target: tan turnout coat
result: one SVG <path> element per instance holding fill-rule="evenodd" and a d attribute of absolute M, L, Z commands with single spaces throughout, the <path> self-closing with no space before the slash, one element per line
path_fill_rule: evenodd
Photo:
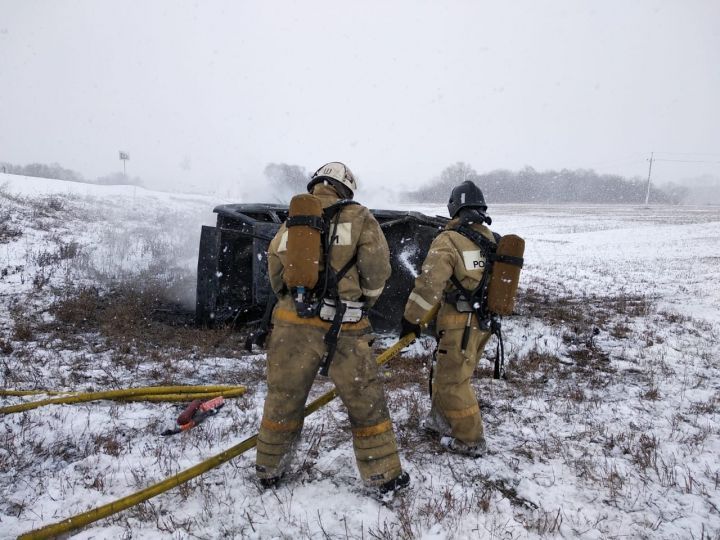
<path fill-rule="evenodd" d="M 391 272 L 389 261 L 389 249 L 384 235 L 378 223 L 367 208 L 357 203 L 342 208 L 336 230 L 331 228 L 330 234 L 334 241 L 330 255 L 332 268 L 337 272 L 357 254 L 357 263 L 345 275 L 337 285 L 341 300 L 363 301 L 368 309 L 377 301 Z M 292 308 L 292 300 L 287 292 L 283 280 L 288 234 L 287 227 L 283 224 L 270 244 L 268 252 L 268 268 L 271 287 L 276 294 L 283 308 Z M 324 209 L 340 200 L 333 189 L 322 184 L 317 184 L 312 193 L 321 200 Z M 326 262 L 321 261 L 321 270 Z"/>
<path fill-rule="evenodd" d="M 431 244 L 420 275 L 416 278 L 415 286 L 408 299 L 404 315 L 410 322 L 419 322 L 434 305 L 440 303 L 436 324 L 438 335 L 438 342 L 432 387 L 433 391 L 431 408 L 427 422 L 442 435 L 450 435 L 466 444 L 478 444 L 484 437 L 483 423 L 476 395 L 470 381 L 480 356 L 490 336 L 489 332 L 480 327 L 476 315 L 458 312 L 452 304 L 445 302 L 445 293 L 456 290 L 450 278 L 455 275 L 464 288 L 471 291 L 477 287 L 483 277 L 487 262 L 481 249 L 472 241 L 458 232 L 450 230 L 459 223 L 453 219 Z M 481 224 L 473 224 L 472 228 L 494 243 L 495 239 L 490 229 Z M 462 340 L 469 322 L 467 347 L 462 348 Z"/>
<path fill-rule="evenodd" d="M 459 316 L 453 306 L 444 303 L 444 293 L 455 290 L 450 277 L 455 276 L 466 289 L 471 290 L 476 288 L 483 276 L 487 262 L 480 249 L 475 243 L 458 232 L 450 229 L 458 224 L 458 220 L 452 220 L 447 224 L 447 229 L 439 234 L 432 243 L 422 267 L 421 274 L 416 278 L 415 286 L 408 299 L 405 312 L 405 318 L 412 322 L 419 322 L 434 305 L 443 302 L 437 318 L 438 329 L 464 327 L 466 323 L 465 313 Z M 473 224 L 472 228 L 494 243 L 495 239 L 489 228 L 481 224 Z"/>

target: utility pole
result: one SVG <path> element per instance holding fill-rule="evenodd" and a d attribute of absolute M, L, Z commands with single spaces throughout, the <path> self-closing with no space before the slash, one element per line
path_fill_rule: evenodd
<path fill-rule="evenodd" d="M 119 151 L 119 157 L 123 162 L 123 174 L 126 178 L 127 177 L 126 172 L 126 163 L 128 159 L 129 161 L 129 153 L 123 151 Z"/>
<path fill-rule="evenodd" d="M 645 205 L 649 204 L 650 191 L 651 177 L 652 166 L 653 162 L 654 152 L 651 152 L 651 156 L 649 160 L 649 169 L 647 183 L 647 187 L 645 201 Z"/>
<path fill-rule="evenodd" d="M 123 172 L 124 180 L 127 184 L 126 163 L 129 159 L 129 153 L 124 151 L 119 151 L 119 157 L 123 162 Z M 135 207 L 136 190 L 136 186 L 134 184 L 133 189 L 133 207 Z"/>

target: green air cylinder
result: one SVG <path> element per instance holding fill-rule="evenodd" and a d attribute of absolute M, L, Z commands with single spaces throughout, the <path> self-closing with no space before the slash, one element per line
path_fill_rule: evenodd
<path fill-rule="evenodd" d="M 488 310 L 499 315 L 510 315 L 513 311 L 519 282 L 520 272 L 522 267 L 525 243 L 523 239 L 516 235 L 504 235 L 498 242 L 488 288 Z"/>
<path fill-rule="evenodd" d="M 304 287 L 309 290 L 315 287 L 318 280 L 320 260 L 322 256 L 321 227 L 323 211 L 320 199 L 310 194 L 301 194 L 293 197 L 289 206 L 288 219 L 286 223 L 288 231 L 287 246 L 287 252 L 283 276 L 286 286 L 291 289 L 299 287 Z"/>

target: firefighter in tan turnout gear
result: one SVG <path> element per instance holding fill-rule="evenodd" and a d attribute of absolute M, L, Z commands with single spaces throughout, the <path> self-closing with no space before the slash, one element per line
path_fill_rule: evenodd
<path fill-rule="evenodd" d="M 483 280 L 488 262 L 486 254 L 479 244 L 468 237 L 475 235 L 474 239 L 493 247 L 498 240 L 484 223 L 492 221 L 485 214 L 487 208 L 482 192 L 471 181 L 466 181 L 453 189 L 448 205 L 451 220 L 443 231 L 433 241 L 405 308 L 401 332 L 402 337 L 410 332 L 420 335 L 419 321 L 436 304 L 441 303 L 436 322 L 438 342 L 431 386 L 432 391 L 431 410 L 423 425 L 426 430 L 439 436 L 441 444 L 451 451 L 476 457 L 483 455 L 486 449 L 482 419 L 477 399 L 470 380 L 481 354 L 491 335 L 486 321 L 480 321 L 469 301 L 460 294 L 460 290 L 475 291 Z"/>
<path fill-rule="evenodd" d="M 372 330 L 366 314 L 379 297 L 391 272 L 387 243 L 378 223 L 367 208 L 351 200 L 356 189 L 356 182 L 350 169 L 340 162 L 330 162 L 316 171 L 308 185 L 308 194 L 295 196 L 291 202 L 288 220 L 280 227 L 268 249 L 268 267 L 271 286 L 278 299 L 272 318 L 273 327 L 268 344 L 267 361 L 267 395 L 257 443 L 256 471 L 262 485 L 268 487 L 276 485 L 287 470 L 303 425 L 304 405 L 318 369 L 327 370 L 348 412 L 352 433 L 355 456 L 361 478 L 366 485 L 385 493 L 407 485 L 410 477 L 401 468 L 396 441 L 377 367 L 370 345 Z"/>

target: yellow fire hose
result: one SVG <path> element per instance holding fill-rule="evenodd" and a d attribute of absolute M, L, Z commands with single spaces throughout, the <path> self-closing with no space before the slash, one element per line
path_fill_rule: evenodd
<path fill-rule="evenodd" d="M 11 414 L 29 410 L 47 405 L 58 404 L 68 404 L 102 400 L 143 401 L 161 402 L 166 401 L 184 401 L 196 399 L 209 399 L 221 394 L 227 398 L 242 396 L 246 392 L 246 388 L 241 386 L 211 385 L 209 386 L 175 386 L 147 387 L 84 393 L 74 392 L 67 393 L 36 390 L 28 391 L 0 390 L 0 396 L 23 396 L 44 394 L 49 395 L 56 395 L 67 394 L 61 397 L 38 400 L 0 408 L 0 414 Z"/>
<path fill-rule="evenodd" d="M 190 392 L 207 392 L 222 391 L 231 388 L 237 388 L 236 386 L 220 385 L 180 385 L 176 386 L 164 386 L 142 387 L 120 390 L 116 392 L 125 392 L 135 394 L 158 394 Z M 82 392 L 68 391 L 30 390 L 12 390 L 0 389 L 0 396 L 21 396 L 44 395 L 77 395 Z"/>
<path fill-rule="evenodd" d="M 234 458 L 255 447 L 257 442 L 257 433 L 236 445 L 200 463 L 166 479 L 128 496 L 61 521 L 29 532 L 19 536 L 17 540 L 40 540 L 54 537 L 77 529 L 136 505 L 186 482 Z M 408 334 L 400 339 L 377 358 L 377 364 L 382 365 L 394 357 L 404 348 L 416 339 L 415 334 Z M 307 405 L 304 412 L 305 418 L 331 401 L 337 396 L 336 389 L 332 389 Z M 434 319 L 438 306 L 436 306 L 421 320 L 421 326 L 426 326 Z"/>

